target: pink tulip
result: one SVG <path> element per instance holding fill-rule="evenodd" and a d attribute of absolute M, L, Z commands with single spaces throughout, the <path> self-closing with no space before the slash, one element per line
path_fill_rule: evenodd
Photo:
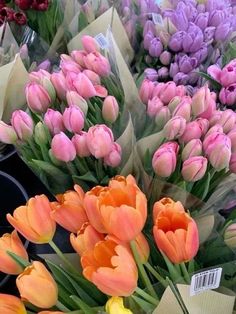
<path fill-rule="evenodd" d="M 175 142 L 167 142 L 159 147 L 154 154 L 152 160 L 152 166 L 156 174 L 161 177 L 168 177 L 175 171 L 177 159 L 177 156 L 179 148 L 178 144 Z"/>
<path fill-rule="evenodd" d="M 71 140 L 62 132 L 59 132 L 61 133 L 55 135 L 52 140 L 51 145 L 52 153 L 58 160 L 66 162 L 69 162 L 74 160 L 76 156 L 76 151 L 74 146 Z"/>
<path fill-rule="evenodd" d="M 212 66 L 208 67 L 207 72 L 213 79 L 219 82 L 220 82 L 221 70 L 219 66 L 217 65 L 210 65 Z"/>
<path fill-rule="evenodd" d="M 88 53 L 98 52 L 100 50 L 98 45 L 96 41 L 93 37 L 87 35 L 83 35 L 81 39 L 84 50 Z"/>
<path fill-rule="evenodd" d="M 60 65 L 60 67 L 62 71 L 64 74 L 65 75 L 69 72 L 73 72 L 77 74 L 81 72 L 81 68 L 80 65 L 71 59 L 72 60 L 61 60 Z"/>
<path fill-rule="evenodd" d="M 179 116 L 174 116 L 176 117 L 171 118 L 166 124 L 163 129 L 164 135 L 167 140 L 172 140 L 177 138 L 183 135 L 184 132 L 186 127 L 186 121 L 183 117 Z"/>
<path fill-rule="evenodd" d="M 209 128 L 209 121 L 206 119 L 201 118 L 197 118 L 195 121 L 197 122 L 199 126 L 202 131 L 202 135 L 205 135 L 207 132 Z"/>
<path fill-rule="evenodd" d="M 227 87 L 232 84 L 236 83 L 236 64 L 235 60 L 233 60 L 221 70 L 220 77 L 220 83 L 225 87 Z"/>
<path fill-rule="evenodd" d="M 65 77 L 63 73 L 61 72 L 55 72 L 51 74 L 51 81 L 56 91 L 57 95 L 60 100 L 65 100 L 66 90 L 67 90 Z"/>
<path fill-rule="evenodd" d="M 156 85 L 153 83 L 154 88 L 152 92 L 152 97 L 155 97 L 156 96 L 160 98 L 160 95 L 164 86 L 165 86 L 165 83 L 159 83 L 159 81 Z"/>
<path fill-rule="evenodd" d="M 146 104 L 148 103 L 149 99 L 152 99 L 153 95 L 154 86 L 155 86 L 153 82 L 149 80 L 145 79 L 142 83 L 139 90 L 139 95 L 143 103 Z"/>
<path fill-rule="evenodd" d="M 102 158 L 106 156 L 111 152 L 113 145 L 114 139 L 113 134 L 110 128 L 109 129 L 106 125 L 100 124 L 102 125 L 96 125 L 89 128 L 87 136 L 87 144 L 90 151 L 92 155 L 96 157 L 97 159 Z"/>
<path fill-rule="evenodd" d="M 180 116 L 184 118 L 187 122 L 190 120 L 191 114 L 191 97 L 187 96 L 184 96 L 181 101 L 177 106 L 173 112 L 173 116 Z M 169 108 L 169 105 L 168 106 Z"/>
<path fill-rule="evenodd" d="M 29 78 L 31 82 L 35 82 L 40 84 L 43 78 L 45 77 L 49 79 L 51 78 L 51 74 L 47 71 L 41 69 L 38 71 L 34 71 L 30 73 L 29 74 Z"/>
<path fill-rule="evenodd" d="M 171 117 L 171 114 L 167 106 L 163 106 L 157 113 L 155 119 L 155 124 L 160 128 L 158 129 L 162 129 L 167 122 L 168 122 Z"/>
<path fill-rule="evenodd" d="M 32 83 L 27 84 L 25 91 L 27 103 L 31 110 L 37 112 L 41 113 L 46 111 L 50 105 L 51 101 L 51 99 L 48 93 L 44 87 L 35 82 L 30 82 Z"/>
<path fill-rule="evenodd" d="M 77 79 L 77 74 L 74 72 L 68 72 L 65 77 L 66 84 L 67 90 L 72 91 L 76 91 L 76 89 L 74 85 L 74 83 Z"/>
<path fill-rule="evenodd" d="M 44 122 L 48 128 L 51 134 L 54 135 L 60 133 L 60 132 L 65 130 L 65 125 L 64 127 L 63 121 L 62 114 L 58 111 L 52 109 L 48 109 L 44 116 Z"/>
<path fill-rule="evenodd" d="M 215 97 L 213 93 L 211 93 L 211 99 L 209 100 L 207 109 L 205 111 L 198 115 L 198 117 L 203 118 L 209 120 L 210 120 L 213 114 L 216 110 L 216 99 L 214 99 Z"/>
<path fill-rule="evenodd" d="M 108 76 L 110 74 L 111 70 L 111 68 L 108 59 L 103 56 L 98 52 L 88 53 L 84 58 L 84 62 L 87 69 L 91 70 L 98 74 L 99 76 L 104 77 Z"/>
<path fill-rule="evenodd" d="M 236 153 L 232 153 L 230 160 L 229 167 L 229 168 L 232 173 L 236 173 Z"/>
<path fill-rule="evenodd" d="M 221 89 L 219 96 L 219 98 L 222 104 L 226 105 L 231 106 L 236 104 L 236 83 L 235 83 L 233 84 L 232 84 L 227 87 Z"/>
<path fill-rule="evenodd" d="M 217 124 L 213 126 L 209 129 L 205 135 L 205 138 L 211 134 L 215 132 L 222 133 L 223 133 L 223 129 L 221 125 Z"/>
<path fill-rule="evenodd" d="M 222 111 L 216 110 L 213 114 L 209 121 L 211 127 L 217 124 L 219 124 L 220 118 L 221 120 Z"/>
<path fill-rule="evenodd" d="M 202 87 L 193 95 L 192 100 L 192 110 L 194 115 L 197 116 L 198 116 L 203 113 L 208 109 L 208 107 L 212 100 L 211 96 L 210 91 L 207 85 L 206 85 Z"/>
<path fill-rule="evenodd" d="M 169 109 L 172 114 L 181 102 L 182 100 L 182 98 L 180 96 L 176 96 L 169 102 L 168 106 L 168 110 Z"/>
<path fill-rule="evenodd" d="M 78 133 L 83 129 L 84 125 L 84 115 L 80 108 L 74 105 L 70 106 L 71 107 L 66 108 L 63 114 L 63 122 L 67 130 L 74 133 Z"/>
<path fill-rule="evenodd" d="M 101 81 L 99 75 L 94 72 L 95 71 L 88 70 L 84 70 L 83 72 L 90 80 L 93 84 L 94 85 L 100 85 L 101 83 Z"/>
<path fill-rule="evenodd" d="M 9 125 L 8 125 L 2 121 L 0 121 L 0 141 L 6 144 L 14 144 L 17 140 L 17 135 L 13 127 Z"/>
<path fill-rule="evenodd" d="M 85 74 L 81 73 L 80 72 L 77 76 L 76 80 L 73 83 L 76 90 L 84 99 L 88 99 L 95 96 L 106 97 L 107 95 L 107 90 L 103 87 L 99 85 L 94 86 L 87 76 Z"/>
<path fill-rule="evenodd" d="M 193 157 L 188 158 L 190 159 L 185 160 L 183 164 L 181 173 L 185 181 L 190 182 L 195 182 L 201 179 L 205 175 L 207 167 L 207 160 L 205 157 L 199 156 L 195 156 Z"/>
<path fill-rule="evenodd" d="M 77 92 L 73 91 L 68 91 L 66 94 L 66 99 L 69 106 L 75 106 L 79 107 L 84 114 L 85 115 L 87 114 L 88 106 L 88 105 L 85 99 L 78 94 Z"/>
<path fill-rule="evenodd" d="M 87 133 L 82 131 L 78 134 L 75 134 L 72 138 L 72 143 L 73 143 L 76 150 L 77 155 L 82 158 L 82 157 L 86 157 L 90 156 L 90 152 L 87 143 Z"/>
<path fill-rule="evenodd" d="M 87 53 L 87 52 L 81 50 L 79 51 L 72 51 L 71 54 L 72 58 L 82 67 L 85 68 L 84 57 L 86 57 Z"/>
<path fill-rule="evenodd" d="M 200 139 L 194 139 L 190 141 L 189 141 L 183 149 L 182 154 L 182 161 L 184 161 L 192 157 L 199 156 L 202 154 L 202 143 Z"/>
<path fill-rule="evenodd" d="M 168 105 L 171 100 L 176 96 L 179 96 L 176 94 L 177 90 L 176 92 L 177 87 L 175 83 L 170 81 L 170 82 L 165 83 L 165 84 L 161 91 L 160 96 L 159 96 L 161 100 L 164 104 Z"/>
<path fill-rule="evenodd" d="M 228 133 L 234 126 L 236 122 L 236 115 L 234 111 L 230 109 L 223 111 L 221 117 L 219 121 L 219 123 L 223 128 L 224 133 Z"/>
<path fill-rule="evenodd" d="M 231 131 L 226 135 L 229 137 L 231 141 L 231 149 L 232 153 L 236 153 L 236 129 L 235 129 Z"/>
<path fill-rule="evenodd" d="M 32 118 L 24 111 L 20 110 L 17 110 L 13 112 L 11 119 L 11 124 L 13 127 L 19 139 L 25 141 L 32 137 L 33 133 L 34 125 Z"/>
<path fill-rule="evenodd" d="M 178 96 L 182 97 L 186 95 L 186 89 L 184 85 L 180 85 L 176 87 L 176 96 Z"/>
<path fill-rule="evenodd" d="M 119 113 L 119 105 L 117 102 L 116 98 L 113 96 L 107 96 L 103 102 L 102 111 L 102 115 L 105 121 L 112 123 L 113 123 L 117 120 Z"/>
<path fill-rule="evenodd" d="M 121 155 L 122 153 L 120 145 L 117 143 L 113 143 L 112 149 L 108 155 L 104 157 L 104 161 L 105 165 L 109 166 L 114 168 L 119 166 L 121 162 Z"/>
<path fill-rule="evenodd" d="M 197 139 L 201 138 L 202 134 L 202 129 L 196 120 L 191 122 L 187 123 L 185 130 L 183 134 L 180 139 L 181 142 L 186 143 L 192 140 L 193 139 Z"/>
<path fill-rule="evenodd" d="M 157 115 L 159 111 L 164 105 L 161 100 L 160 100 L 158 96 L 154 96 L 153 98 L 148 100 L 147 109 L 147 113 L 149 117 L 153 118 Z"/>

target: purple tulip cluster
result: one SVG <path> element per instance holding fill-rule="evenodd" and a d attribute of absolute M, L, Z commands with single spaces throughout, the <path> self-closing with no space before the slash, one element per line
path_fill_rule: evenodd
<path fill-rule="evenodd" d="M 158 72 L 159 80 L 165 79 L 169 77 L 178 84 L 189 84 L 193 86 L 197 84 L 199 76 L 196 72 L 205 70 L 205 64 L 221 64 L 221 57 L 224 45 L 227 44 L 236 27 L 235 11 L 230 2 L 225 1 L 209 0 L 204 3 L 199 4 L 194 0 L 189 1 L 172 1 L 173 9 L 165 9 L 158 15 L 152 15 L 152 20 L 147 20 L 144 26 L 143 33 L 143 43 L 144 49 L 148 51 L 149 56 L 146 56 L 146 60 L 153 64 L 156 60 L 152 58 L 158 58 L 162 66 Z"/>

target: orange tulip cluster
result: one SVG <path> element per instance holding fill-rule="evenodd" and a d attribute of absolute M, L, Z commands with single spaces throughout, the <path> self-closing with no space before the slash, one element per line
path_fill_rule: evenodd
<path fill-rule="evenodd" d="M 23 270 L 6 252 L 10 251 L 28 261 L 27 253 L 16 231 L 20 232 L 28 240 L 35 243 L 50 243 L 54 235 L 57 223 L 71 232 L 70 239 L 71 245 L 80 256 L 84 277 L 104 293 L 111 296 L 129 296 L 136 290 L 138 282 L 138 271 L 135 260 L 130 247 L 130 242 L 135 243 L 139 260 L 143 265 L 148 261 L 150 251 L 148 243 L 142 232 L 147 218 L 147 200 L 144 194 L 138 187 L 134 178 L 130 175 L 126 177 L 118 176 L 110 180 L 109 185 L 105 187 L 97 186 L 86 193 L 76 184 L 74 191 L 68 191 L 62 195 L 57 195 L 57 202 L 50 202 L 44 194 L 30 199 L 26 205 L 18 207 L 12 215 L 8 214 L 7 219 L 15 229 L 12 233 L 3 235 L 0 239 L 0 270 L 6 273 L 19 274 L 16 283 L 22 299 L 28 301 L 42 309 L 49 309 L 57 303 L 58 293 L 58 288 L 52 276 L 43 264 L 35 261 Z M 189 261 L 197 254 L 199 243 L 197 225 L 185 210 L 180 202 L 175 202 L 167 197 L 154 204 L 153 213 L 154 226 L 153 233 L 157 247 L 174 263 L 180 263 Z M 19 306 L 19 313 L 25 314 L 24 310 L 20 310 L 22 303 L 18 300 L 12 299 L 12 307 Z M 4 295 L 0 295 L 0 304 L 5 299 Z M 9 310 L 6 314 L 14 313 Z"/>

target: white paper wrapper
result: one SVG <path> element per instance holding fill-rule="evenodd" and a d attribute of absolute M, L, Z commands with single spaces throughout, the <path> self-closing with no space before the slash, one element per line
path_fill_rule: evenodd
<path fill-rule="evenodd" d="M 18 52 L 20 50 L 18 45 L 14 37 L 10 28 L 9 24 L 7 22 L 6 26 L 3 24 L 0 28 L 0 38 L 2 38 L 4 30 L 5 27 L 5 30 L 5 31 L 3 39 L 2 46 L 4 48 L 6 48 L 12 45 L 16 46 L 15 47 L 15 51 Z"/>

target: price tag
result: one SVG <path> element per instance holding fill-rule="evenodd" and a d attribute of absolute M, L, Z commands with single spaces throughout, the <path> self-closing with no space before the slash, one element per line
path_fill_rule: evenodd
<path fill-rule="evenodd" d="M 100 33 L 94 37 L 96 41 L 100 47 L 102 49 L 106 49 L 109 45 L 107 40 L 105 36 L 101 33 Z"/>
<path fill-rule="evenodd" d="M 162 16 L 161 15 L 156 13 L 152 13 L 152 19 L 154 24 L 157 25 L 163 26 L 164 25 Z"/>
<path fill-rule="evenodd" d="M 216 269 L 212 269 L 194 274 L 191 279 L 190 292 L 190 296 L 193 296 L 199 293 L 204 291 L 218 288 L 220 284 L 221 276 L 222 272 L 222 268 L 214 268 Z"/>

